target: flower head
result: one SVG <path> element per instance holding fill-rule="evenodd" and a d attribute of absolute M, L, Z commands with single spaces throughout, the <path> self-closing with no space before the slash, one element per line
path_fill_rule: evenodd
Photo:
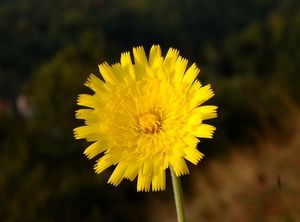
<path fill-rule="evenodd" d="M 121 62 L 111 66 L 106 63 L 99 65 L 99 69 L 104 81 L 91 74 L 85 85 L 94 91 L 93 95 L 83 94 L 79 95 L 78 104 L 87 108 L 77 110 L 76 118 L 85 120 L 85 125 L 74 129 L 75 139 L 85 139 L 92 143 L 84 152 L 89 159 L 99 156 L 94 168 L 97 174 L 113 165 L 117 165 L 107 182 L 116 186 L 125 178 L 133 181 L 137 176 L 137 191 L 149 191 L 151 187 L 153 191 L 165 190 L 165 171 L 171 165 L 177 177 L 189 173 L 186 160 L 196 165 L 204 155 L 196 148 L 200 138 L 212 138 L 215 127 L 203 123 L 204 120 L 216 117 L 216 106 L 202 105 L 205 101 L 211 98 L 214 94 L 209 85 L 203 86 L 196 78 L 200 70 L 193 64 L 187 69 L 188 61 L 180 56 L 177 50 L 170 48 L 164 58 L 161 54 L 161 48 L 157 45 L 153 45 L 150 51 L 148 60 L 142 47 L 133 48 L 134 64 L 129 52 L 121 53 Z"/>

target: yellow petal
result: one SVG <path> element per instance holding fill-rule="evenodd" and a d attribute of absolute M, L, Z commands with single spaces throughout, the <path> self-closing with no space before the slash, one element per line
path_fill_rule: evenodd
<path fill-rule="evenodd" d="M 184 76 L 182 82 L 187 84 L 190 85 L 193 83 L 200 71 L 199 67 L 198 69 L 195 63 L 187 70 L 187 71 Z"/>
<path fill-rule="evenodd" d="M 137 187 L 137 191 L 146 191 L 146 192 L 150 191 L 150 189 L 152 178 L 147 175 L 144 175 L 141 169 L 138 175 Z"/>
<path fill-rule="evenodd" d="M 121 65 L 123 69 L 123 72 L 126 73 L 126 77 L 130 80 L 134 81 L 135 79 L 135 75 L 133 66 L 132 62 L 129 51 L 121 54 Z"/>
<path fill-rule="evenodd" d="M 197 149 L 196 147 L 189 147 L 185 149 L 185 154 L 184 158 L 188 160 L 192 163 L 196 165 L 199 161 L 199 160 L 203 158 L 204 155 L 198 150 Z"/>
<path fill-rule="evenodd" d="M 141 47 L 137 47 L 133 48 L 133 50 L 134 60 L 136 64 L 141 64 L 145 66 L 148 65 L 148 61 L 143 47 L 139 46 Z"/>
<path fill-rule="evenodd" d="M 213 134 L 213 132 L 214 132 L 216 128 L 214 126 L 206 124 L 201 124 L 197 126 L 196 126 L 192 132 L 192 134 L 198 137 L 203 138 L 212 138 Z"/>
<path fill-rule="evenodd" d="M 97 162 L 94 167 L 95 172 L 98 174 L 102 172 L 106 169 L 114 164 L 114 160 L 113 162 L 110 158 L 109 160 L 109 155 L 107 154 L 105 155 L 97 161 Z"/>
<path fill-rule="evenodd" d="M 108 183 L 109 183 L 115 186 L 119 185 L 122 180 L 123 180 L 127 165 L 127 164 L 124 163 L 126 162 L 120 162 L 117 166 L 112 174 L 109 179 Z"/>
<path fill-rule="evenodd" d="M 93 95 L 84 94 L 80 94 L 77 101 L 77 104 L 83 106 L 92 108 L 96 108 L 98 106 L 103 104 L 103 102 L 99 100 L 99 98 Z"/>
<path fill-rule="evenodd" d="M 175 67 L 174 76 L 170 78 L 172 78 L 174 82 L 180 82 L 182 79 L 188 63 L 188 61 L 180 56 L 179 56 L 177 60 L 176 59 Z"/>
<path fill-rule="evenodd" d="M 82 126 L 78 127 L 74 129 L 74 135 L 76 139 L 81 139 L 85 138 L 89 136 L 89 134 L 99 134 L 97 135 L 101 136 L 100 131 L 100 126 L 95 124 L 94 125 Z"/>
<path fill-rule="evenodd" d="M 94 92 L 101 93 L 105 93 L 109 90 L 108 89 L 105 83 L 100 79 L 93 74 L 91 74 L 87 80 L 85 84 L 87 87 L 91 88 Z"/>
<path fill-rule="evenodd" d="M 139 165 L 138 163 L 132 164 L 132 161 L 131 164 L 128 164 L 128 169 L 127 167 L 126 171 L 124 175 L 124 178 L 126 178 L 132 181 L 135 179 L 139 171 Z"/>
<path fill-rule="evenodd" d="M 200 105 L 209 99 L 214 96 L 214 92 L 212 90 L 210 85 L 206 85 L 206 86 L 200 88 L 195 91 L 194 92 L 191 96 L 192 96 L 189 101 L 191 107 L 196 107 Z"/>
<path fill-rule="evenodd" d="M 94 158 L 97 155 L 103 152 L 108 148 L 104 141 L 103 140 L 99 140 L 95 142 L 88 147 L 86 149 L 84 152 L 85 155 L 90 159 Z"/>
<path fill-rule="evenodd" d="M 99 68 L 99 70 L 106 83 L 108 83 L 112 84 L 117 83 L 117 80 L 114 74 L 112 69 L 107 63 L 103 63 L 98 66 Z"/>
<path fill-rule="evenodd" d="M 163 65 L 165 69 L 169 72 L 171 72 L 174 67 L 175 62 L 177 59 L 179 55 L 179 51 L 175 49 L 171 48 L 170 48 L 167 53 L 164 60 Z"/>
<path fill-rule="evenodd" d="M 153 175 L 152 184 L 152 191 L 156 191 L 165 190 L 166 182 L 166 178 L 165 171 L 162 167 L 161 170 L 157 173 Z"/>
<path fill-rule="evenodd" d="M 76 111 L 75 117 L 78 119 L 85 119 L 90 117 L 90 114 L 91 116 L 94 110 L 90 109 L 80 109 Z"/>
<path fill-rule="evenodd" d="M 129 65 L 132 65 L 131 57 L 130 56 L 130 52 L 125 52 L 121 54 L 121 60 L 120 58 L 121 62 L 121 65 L 125 67 Z"/>
<path fill-rule="evenodd" d="M 189 125 L 194 126 L 192 125 L 197 125 L 203 121 L 203 120 L 210 119 L 217 117 L 217 106 L 209 105 L 204 105 L 206 106 L 202 106 L 195 108 L 191 113 L 189 117 L 188 115 L 188 119 L 187 121 Z"/>
<path fill-rule="evenodd" d="M 161 50 L 159 45 L 153 45 L 150 50 L 149 61 L 150 66 L 154 66 L 157 61 L 161 59 L 162 59 L 161 56 Z"/>
<path fill-rule="evenodd" d="M 185 161 L 182 157 L 178 156 L 179 157 L 172 156 L 170 159 L 170 163 L 173 169 L 175 174 L 177 175 L 175 176 L 179 176 L 189 174 L 189 170 Z"/>

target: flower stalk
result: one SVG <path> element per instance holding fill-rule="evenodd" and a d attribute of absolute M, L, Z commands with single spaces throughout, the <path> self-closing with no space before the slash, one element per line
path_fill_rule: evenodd
<path fill-rule="evenodd" d="M 178 222 L 184 222 L 186 221 L 185 217 L 184 208 L 184 204 L 183 195 L 180 178 L 175 175 L 174 171 L 170 165 L 170 170 L 172 179 L 172 183 L 173 187 L 175 201 L 177 216 L 177 218 Z"/>

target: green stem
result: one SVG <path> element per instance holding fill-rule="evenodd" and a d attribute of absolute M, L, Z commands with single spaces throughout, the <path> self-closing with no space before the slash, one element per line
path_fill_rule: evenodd
<path fill-rule="evenodd" d="M 175 200 L 177 214 L 178 222 L 183 222 L 187 221 L 185 219 L 184 206 L 183 199 L 183 195 L 180 178 L 176 176 L 171 166 L 170 167 L 170 168 L 172 180 L 173 187 Z"/>

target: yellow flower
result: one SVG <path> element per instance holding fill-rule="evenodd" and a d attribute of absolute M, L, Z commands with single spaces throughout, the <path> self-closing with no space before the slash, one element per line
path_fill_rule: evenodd
<path fill-rule="evenodd" d="M 188 61 L 180 56 L 177 50 L 170 48 L 165 57 L 162 57 L 159 45 L 153 45 L 150 51 L 148 60 L 143 47 L 133 48 L 134 64 L 129 52 L 121 53 L 121 62 L 111 66 L 106 63 L 99 65 L 99 69 L 104 81 L 91 74 L 85 85 L 94 91 L 93 95 L 83 94 L 79 95 L 78 105 L 88 108 L 76 110 L 76 118 L 85 120 L 85 125 L 74 129 L 75 139 L 84 139 L 92 143 L 84 152 L 88 158 L 99 157 L 94 167 L 97 174 L 113 165 L 117 166 L 107 182 L 116 186 L 125 178 L 133 181 L 137 176 L 137 191 L 149 191 L 151 186 L 153 191 L 165 190 L 165 170 L 171 165 L 177 177 L 189 173 L 185 159 L 196 165 L 204 155 L 197 149 L 198 138 L 212 138 L 215 127 L 203 123 L 204 120 L 216 117 L 217 106 L 201 105 L 214 95 L 210 85 L 202 86 L 196 78 L 200 70 L 193 64 L 186 70 Z"/>

